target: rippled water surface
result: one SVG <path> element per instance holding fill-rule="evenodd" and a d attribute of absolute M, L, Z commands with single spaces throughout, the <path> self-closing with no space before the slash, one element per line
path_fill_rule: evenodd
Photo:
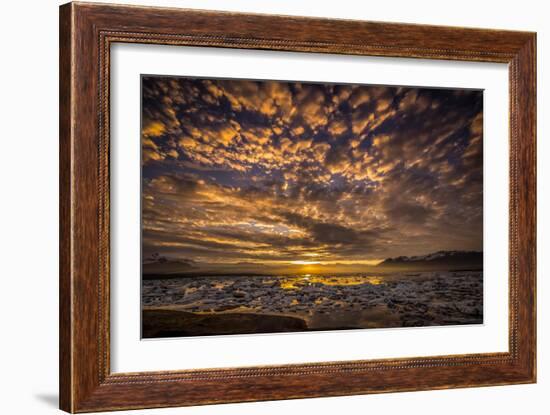
<path fill-rule="evenodd" d="M 312 275 L 308 274 L 291 276 L 223 276 L 185 277 L 151 280 L 144 280 L 142 287 L 142 302 L 144 310 L 176 310 L 199 314 L 215 315 L 233 313 L 249 313 L 259 315 L 275 315 L 295 317 L 304 320 L 310 330 L 448 325 L 457 324 L 479 324 L 483 322 L 483 284 L 481 272 L 428 272 L 412 274 L 401 273 L 381 275 Z"/>

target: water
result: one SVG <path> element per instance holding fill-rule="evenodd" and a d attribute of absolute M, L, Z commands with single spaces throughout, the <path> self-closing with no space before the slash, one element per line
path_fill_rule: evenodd
<path fill-rule="evenodd" d="M 429 272 L 410 274 L 405 273 L 383 274 L 313 275 L 307 274 L 287 276 L 224 276 L 182 277 L 170 279 L 144 280 L 142 284 L 142 304 L 144 310 L 168 310 L 183 311 L 199 315 L 248 314 L 294 317 L 305 321 L 308 330 L 317 330 L 447 325 L 454 324 L 479 324 L 483 322 L 483 272 L 464 271 L 460 272 Z"/>

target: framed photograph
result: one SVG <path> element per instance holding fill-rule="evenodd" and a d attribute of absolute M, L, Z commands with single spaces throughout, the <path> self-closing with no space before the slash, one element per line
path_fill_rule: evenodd
<path fill-rule="evenodd" d="M 60 7 L 60 407 L 68 413 L 527 383 L 536 382 L 535 230 L 536 42 L 535 33 L 113 5 L 72 3 Z"/>
<path fill-rule="evenodd" d="M 141 78 L 142 118 L 142 213 L 142 338 L 150 338 L 276 332 L 483 324 L 483 90 L 228 79 L 209 79 L 146 75 Z"/>

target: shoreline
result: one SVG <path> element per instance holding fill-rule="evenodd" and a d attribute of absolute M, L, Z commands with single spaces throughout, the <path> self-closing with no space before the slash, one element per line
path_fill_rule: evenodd
<path fill-rule="evenodd" d="M 306 322 L 297 317 L 251 313 L 193 313 L 179 310 L 155 308 L 155 309 L 142 309 L 142 338 L 190 337 L 195 336 L 238 334 L 253 334 L 279 332 L 299 332 L 308 330 Z"/>
<path fill-rule="evenodd" d="M 304 274 L 292 273 L 254 273 L 232 272 L 226 272 L 222 273 L 218 272 L 177 272 L 173 273 L 142 273 L 141 277 L 144 281 L 168 279 L 189 278 L 221 278 L 225 277 L 234 278 L 253 278 L 257 277 L 274 278 L 288 278 Z M 375 275 L 390 276 L 393 274 L 398 274 L 416 276 L 416 274 L 439 272 L 448 272 L 452 273 L 469 272 L 483 272 L 483 268 L 458 268 L 450 269 L 446 268 L 436 269 L 404 269 L 396 267 L 397 268 L 387 268 L 365 272 L 342 272 L 340 273 L 310 272 L 309 275 L 316 276 L 320 276 L 329 274 L 335 277 L 351 275 L 356 276 L 377 276 Z"/>
<path fill-rule="evenodd" d="M 376 277 L 258 277 L 248 278 L 224 276 L 220 277 L 186 278 L 144 281 L 142 296 L 143 324 L 154 338 L 154 330 L 172 333 L 171 337 L 193 335 L 254 333 L 346 329 L 436 326 L 483 323 L 483 274 L 479 272 L 448 272 L 444 273 L 420 273 L 414 276 L 394 275 Z"/>

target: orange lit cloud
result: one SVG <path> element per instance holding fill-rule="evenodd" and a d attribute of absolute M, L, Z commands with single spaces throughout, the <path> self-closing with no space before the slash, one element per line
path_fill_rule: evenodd
<path fill-rule="evenodd" d="M 142 150 L 143 176 L 143 244 L 145 253 L 156 252 L 200 261 L 314 263 L 375 263 L 383 257 L 419 254 L 442 249 L 482 249 L 482 92 L 437 89 L 226 80 L 208 80 L 168 77 L 143 77 Z"/>

